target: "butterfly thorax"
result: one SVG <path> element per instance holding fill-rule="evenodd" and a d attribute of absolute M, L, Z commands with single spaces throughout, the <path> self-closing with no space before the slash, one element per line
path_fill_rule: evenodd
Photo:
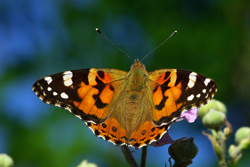
<path fill-rule="evenodd" d="M 139 128 L 141 123 L 145 121 L 145 114 L 141 113 L 145 110 L 142 110 L 145 101 L 146 94 L 149 86 L 148 73 L 141 62 L 135 62 L 135 63 L 130 72 L 129 72 L 127 76 L 125 92 L 124 98 L 124 107 L 125 105 L 124 115 L 126 115 L 124 119 L 126 119 L 123 121 L 127 122 L 125 127 L 128 136 L 132 135 L 132 132 Z"/>
<path fill-rule="evenodd" d="M 143 90 L 145 83 L 145 82 L 148 78 L 148 74 L 144 67 L 142 66 L 134 66 L 130 72 L 128 73 L 127 78 L 127 85 L 128 83 L 127 87 L 130 91 L 134 91 L 139 92 L 143 91 Z"/>

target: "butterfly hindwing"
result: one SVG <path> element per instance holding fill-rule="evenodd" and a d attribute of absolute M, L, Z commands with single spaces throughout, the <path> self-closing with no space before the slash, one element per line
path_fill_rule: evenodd
<path fill-rule="evenodd" d="M 153 92 L 154 109 L 151 113 L 154 124 L 161 126 L 162 125 L 167 124 L 172 121 L 179 117 L 181 113 L 192 108 L 197 108 L 205 104 L 210 100 L 211 100 L 217 90 L 217 86 L 213 80 L 202 75 L 197 73 L 183 70 L 171 69 L 164 69 L 162 70 L 157 70 L 149 73 L 151 82 L 151 88 Z"/>
<path fill-rule="evenodd" d="M 110 114 L 110 111 L 106 110 L 105 109 L 111 100 L 113 96 L 117 90 L 121 82 L 125 77 L 127 72 L 119 70 L 111 69 L 98 69 L 93 68 L 89 69 L 85 69 L 68 71 L 61 73 L 54 74 L 40 79 L 33 85 L 33 90 L 42 101 L 46 103 L 70 110 L 69 111 L 73 114 L 81 119 L 85 121 L 91 121 L 95 123 L 99 123 L 105 121 Z"/>

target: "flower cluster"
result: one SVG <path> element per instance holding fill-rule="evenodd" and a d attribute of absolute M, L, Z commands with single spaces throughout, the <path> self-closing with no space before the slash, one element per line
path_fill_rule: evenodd
<path fill-rule="evenodd" d="M 205 134 L 211 142 L 219 161 L 219 165 L 224 167 L 230 164 L 236 164 L 241 157 L 242 155 L 242 151 L 245 149 L 250 148 L 250 127 L 242 127 L 236 131 L 235 136 L 235 144 L 231 144 L 227 152 L 226 149 L 226 142 L 231 135 L 232 133 L 232 127 L 230 123 L 228 121 L 226 117 L 226 112 L 227 112 L 226 108 L 224 104 L 216 100 L 213 100 L 205 106 L 201 107 L 199 113 L 199 117 L 202 121 L 205 127 L 206 126 L 211 132 L 211 134 L 203 132 L 204 136 Z"/>

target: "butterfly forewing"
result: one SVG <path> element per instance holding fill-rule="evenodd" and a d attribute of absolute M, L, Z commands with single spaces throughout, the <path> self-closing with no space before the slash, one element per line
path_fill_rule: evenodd
<path fill-rule="evenodd" d="M 54 74 L 40 79 L 33 85 L 33 90 L 36 94 L 43 102 L 63 108 L 67 109 L 73 114 L 81 119 L 85 121 L 91 121 L 95 123 L 100 123 L 107 119 L 110 113 L 105 112 L 105 108 L 108 104 L 112 98 L 114 93 L 119 86 L 120 81 L 126 76 L 126 72 L 120 70 L 108 69 L 95 69 L 85 69 L 68 71 L 61 73 Z"/>
<path fill-rule="evenodd" d="M 151 88 L 153 92 L 155 109 L 152 113 L 152 117 L 154 124 L 161 126 L 162 125 L 167 124 L 172 121 L 176 119 L 180 116 L 182 112 L 189 110 L 192 108 L 197 108 L 205 104 L 210 100 L 211 100 L 217 90 L 217 86 L 213 80 L 202 75 L 197 73 L 183 70 L 169 69 L 165 69 L 161 70 L 157 70 L 149 73 L 151 82 Z"/>

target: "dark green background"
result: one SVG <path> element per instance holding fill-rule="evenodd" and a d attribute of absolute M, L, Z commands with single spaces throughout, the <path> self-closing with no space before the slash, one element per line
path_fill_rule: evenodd
<path fill-rule="evenodd" d="M 234 130 L 242 126 L 249 126 L 250 116 L 249 106 L 250 94 L 250 48 L 250 3 L 246 0 L 220 0 L 216 1 L 196 0 L 161 1 L 113 1 L 88 0 L 60 1 L 32 1 L 22 0 L 14 3 L 4 0 L 0 4 L 2 15 L 0 19 L 0 98 L 0 152 L 8 153 L 14 159 L 16 167 L 41 167 L 45 166 L 62 167 L 77 166 L 84 158 L 101 166 L 127 166 L 124 158 L 119 147 L 95 137 L 82 121 L 74 117 L 65 110 L 47 105 L 41 102 L 30 89 L 37 79 L 54 73 L 74 69 L 95 67 L 102 68 L 116 68 L 128 71 L 133 62 L 109 43 L 95 31 L 96 26 L 113 42 L 134 59 L 143 57 L 168 37 L 176 29 L 178 33 L 143 61 L 148 71 L 164 68 L 178 68 L 198 72 L 214 79 L 218 87 L 218 91 L 215 98 L 225 103 L 228 108 L 228 120 L 232 123 Z M 184 121 L 176 123 L 169 129 L 170 136 L 175 139 L 194 136 L 200 151 L 194 161 L 193 166 L 204 166 L 208 167 L 217 165 L 217 159 L 212 149 L 209 140 L 201 133 L 205 129 L 199 119 L 195 123 L 189 124 Z M 164 166 L 168 161 L 168 145 L 158 148 L 149 147 L 148 158 L 148 166 Z M 250 150 L 244 152 L 243 157 L 237 166 L 242 167 L 249 165 Z M 135 156 L 139 160 L 141 150 L 135 150 Z M 233 142 L 232 136 L 229 142 Z"/>

